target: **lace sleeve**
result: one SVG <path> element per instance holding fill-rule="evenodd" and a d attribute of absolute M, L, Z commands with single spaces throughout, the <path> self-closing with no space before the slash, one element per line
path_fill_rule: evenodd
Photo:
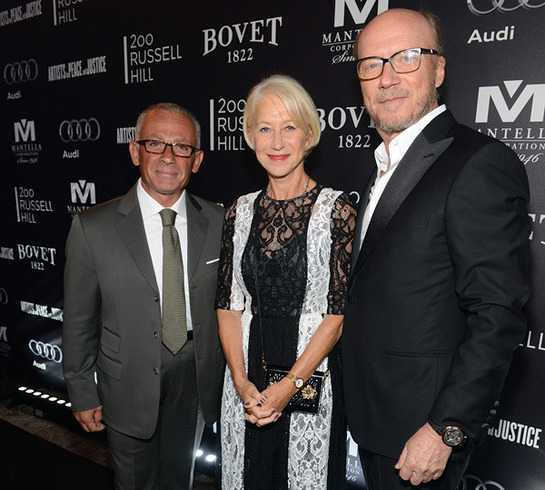
<path fill-rule="evenodd" d="M 216 293 L 216 309 L 230 309 L 231 288 L 233 283 L 233 261 L 234 243 L 233 245 L 236 213 L 236 201 L 226 209 L 222 237 L 222 246 L 220 256 L 220 260 L 218 268 L 218 281 Z"/>
<path fill-rule="evenodd" d="M 348 196 L 343 193 L 335 202 L 331 217 L 331 233 L 332 239 L 330 263 L 331 271 L 328 298 L 328 314 L 334 314 L 339 315 L 343 314 L 346 302 L 346 295 L 347 285 L 350 274 L 351 261 L 353 237 L 356 224 L 356 210 L 352 202 Z"/>

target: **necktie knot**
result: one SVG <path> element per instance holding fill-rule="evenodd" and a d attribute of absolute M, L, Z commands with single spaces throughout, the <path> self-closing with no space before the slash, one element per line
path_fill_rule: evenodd
<path fill-rule="evenodd" d="M 168 226 L 173 226 L 175 222 L 176 216 L 177 213 L 173 210 L 169 208 L 165 208 L 160 211 L 160 214 L 162 222 L 163 227 Z"/>

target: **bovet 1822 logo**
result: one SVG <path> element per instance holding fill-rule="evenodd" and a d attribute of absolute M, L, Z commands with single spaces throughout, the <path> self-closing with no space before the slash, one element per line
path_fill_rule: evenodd
<path fill-rule="evenodd" d="M 319 116 L 322 133 L 331 131 L 335 133 L 337 137 L 337 147 L 340 149 L 354 149 L 371 148 L 371 135 L 365 132 L 366 129 L 374 127 L 374 124 L 367 114 L 363 105 L 361 106 L 339 106 L 323 108 L 318 108 L 317 111 Z"/>
<path fill-rule="evenodd" d="M 475 15 L 486 15 L 493 12 L 504 13 L 508 13 L 516 10 L 522 8 L 529 10 L 540 8 L 545 6 L 545 1 L 541 0 L 467 0 L 467 5 L 470 12 Z"/>
<path fill-rule="evenodd" d="M 225 59 L 227 63 L 234 63 L 251 62 L 255 60 L 257 55 L 256 51 L 257 46 L 266 44 L 278 47 L 280 30 L 282 27 L 282 16 L 247 21 L 216 27 L 210 27 L 203 30 L 203 56 L 207 56 L 219 49 L 227 55 Z"/>
<path fill-rule="evenodd" d="M 154 82 L 154 73 L 152 69 L 153 65 L 166 63 L 179 62 L 182 58 L 182 52 L 179 44 L 158 45 L 154 33 L 148 32 L 123 36 L 124 79 L 124 84 L 143 83 Z"/>
<path fill-rule="evenodd" d="M 32 269 L 44 271 L 46 265 L 52 267 L 56 266 L 56 249 L 51 247 L 17 243 L 18 260 L 29 260 Z"/>
<path fill-rule="evenodd" d="M 524 84 L 522 80 L 503 81 L 503 86 L 487 86 L 479 87 L 477 99 L 475 121 L 477 125 L 482 124 L 479 130 L 502 141 L 516 151 L 525 165 L 538 163 L 542 161 L 545 154 L 545 129 L 543 125 L 545 118 L 545 84 Z"/>

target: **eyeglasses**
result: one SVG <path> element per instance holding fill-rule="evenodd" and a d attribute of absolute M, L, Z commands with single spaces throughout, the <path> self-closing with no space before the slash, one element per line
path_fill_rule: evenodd
<path fill-rule="evenodd" d="M 139 144 L 144 146 L 146 152 L 154 154 L 163 154 L 165 151 L 167 146 L 170 146 L 173 154 L 178 157 L 189 158 L 194 153 L 200 150 L 194 146 L 182 143 L 169 143 L 157 140 L 149 139 L 144 140 L 139 140 L 135 142 Z"/>
<path fill-rule="evenodd" d="M 385 63 L 389 62 L 395 72 L 401 74 L 416 71 L 420 67 L 422 54 L 440 55 L 437 50 L 422 48 L 410 48 L 395 53 L 387 59 L 376 56 L 362 58 L 357 61 L 357 71 L 359 79 L 364 80 L 370 80 L 379 77 L 383 72 Z"/>

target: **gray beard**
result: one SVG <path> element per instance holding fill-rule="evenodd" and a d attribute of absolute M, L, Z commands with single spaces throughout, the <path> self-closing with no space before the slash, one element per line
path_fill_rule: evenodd
<path fill-rule="evenodd" d="M 390 125 L 381 119 L 372 116 L 376 127 L 385 133 L 390 134 L 398 133 L 408 128 L 417 122 L 423 117 L 431 111 L 433 106 L 437 101 L 437 96 L 435 91 L 428 101 L 428 103 L 424 106 L 416 113 L 412 114 L 404 121 L 400 122 L 395 125 Z"/>

